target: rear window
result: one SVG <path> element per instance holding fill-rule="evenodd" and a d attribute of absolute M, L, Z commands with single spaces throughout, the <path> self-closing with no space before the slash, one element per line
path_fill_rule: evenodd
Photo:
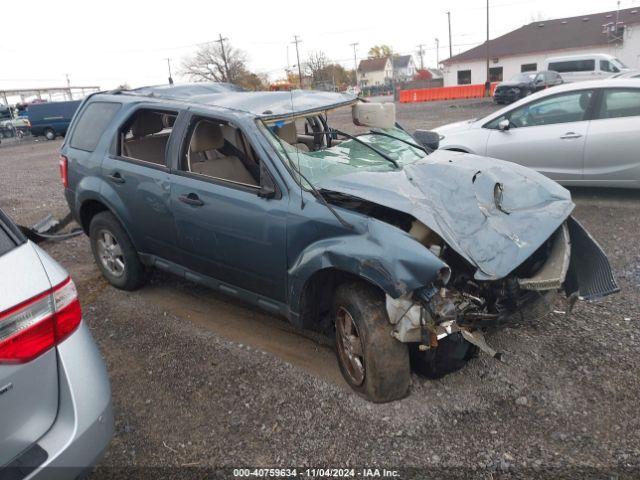
<path fill-rule="evenodd" d="M 81 113 L 73 132 L 70 142 L 70 147 L 87 151 L 93 151 L 97 145 L 104 131 L 120 108 L 121 103 L 105 102 L 91 102 Z"/>
<path fill-rule="evenodd" d="M 548 69 L 560 73 L 574 72 L 595 71 L 595 59 L 583 59 L 581 60 L 565 61 L 553 62 L 549 63 Z"/>

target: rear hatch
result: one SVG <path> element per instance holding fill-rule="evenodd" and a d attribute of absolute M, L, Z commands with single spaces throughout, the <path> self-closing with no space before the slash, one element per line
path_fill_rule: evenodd
<path fill-rule="evenodd" d="M 41 327 L 38 335 L 33 335 L 40 319 L 45 318 L 51 302 L 49 293 L 52 286 L 39 257 L 31 243 L 27 242 L 0 209 L 0 469 L 41 437 L 51 426 L 55 420 L 58 406 L 58 378 L 56 348 L 48 348 L 34 359 L 29 360 L 29 355 L 35 355 L 47 341 Z"/>

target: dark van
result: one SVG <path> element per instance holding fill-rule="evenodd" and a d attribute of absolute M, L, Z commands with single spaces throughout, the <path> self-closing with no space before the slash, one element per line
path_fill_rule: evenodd
<path fill-rule="evenodd" d="M 77 101 L 53 102 L 37 103 L 29 105 L 27 111 L 28 117 L 31 124 L 31 131 L 32 135 L 37 136 L 43 135 L 49 140 L 53 140 L 59 135 L 65 135 L 70 124 L 74 114 L 81 102 Z"/>

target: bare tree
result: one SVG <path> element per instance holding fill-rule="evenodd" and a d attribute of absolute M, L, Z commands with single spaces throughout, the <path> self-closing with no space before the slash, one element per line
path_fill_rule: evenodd
<path fill-rule="evenodd" d="M 182 63 L 182 68 L 181 73 L 187 76 L 194 81 L 208 81 L 238 83 L 243 77 L 247 73 L 246 66 L 247 57 L 245 52 L 232 46 L 228 43 L 225 45 L 224 52 L 220 43 L 215 43 L 211 42 L 200 46 L 194 55 L 185 59 Z M 228 76 L 225 65 L 225 55 L 228 68 Z"/>
<path fill-rule="evenodd" d="M 306 69 L 313 79 L 315 81 L 325 80 L 325 78 L 321 78 L 326 69 L 326 67 L 330 65 L 331 62 L 323 51 L 316 50 L 310 53 L 306 63 Z"/>

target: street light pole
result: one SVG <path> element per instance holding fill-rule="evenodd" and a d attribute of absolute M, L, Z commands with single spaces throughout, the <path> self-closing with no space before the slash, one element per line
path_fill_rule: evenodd
<path fill-rule="evenodd" d="M 452 50 L 452 43 L 451 24 L 451 12 L 449 11 L 447 11 L 448 20 L 448 24 L 449 44 L 449 50 L 450 58 L 453 57 Z"/>
<path fill-rule="evenodd" d="M 486 61 L 486 73 L 485 92 L 485 96 L 488 97 L 490 96 L 490 58 L 489 35 L 489 0 L 486 0 Z"/>

